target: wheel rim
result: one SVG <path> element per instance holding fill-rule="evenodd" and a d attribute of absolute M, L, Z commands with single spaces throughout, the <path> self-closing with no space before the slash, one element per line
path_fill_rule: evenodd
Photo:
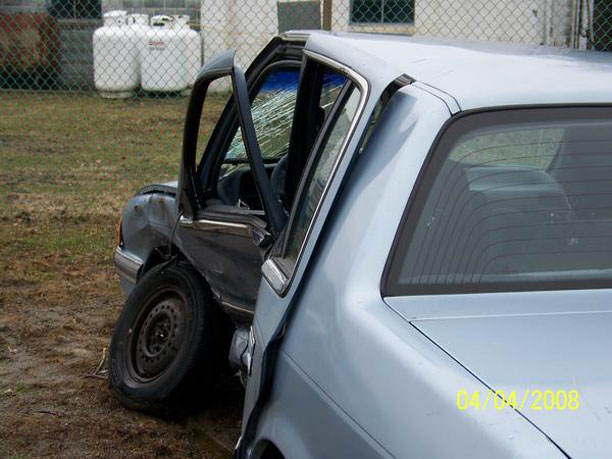
<path fill-rule="evenodd" d="M 157 377 L 171 365 L 178 353 L 184 340 L 185 328 L 185 300 L 180 296 L 165 292 L 154 297 L 143 310 L 136 327 L 133 331 L 131 343 L 131 352 L 132 368 L 139 377 L 145 379 L 152 379 Z"/>

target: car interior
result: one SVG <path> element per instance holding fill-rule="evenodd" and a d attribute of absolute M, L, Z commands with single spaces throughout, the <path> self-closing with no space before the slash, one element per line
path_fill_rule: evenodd
<path fill-rule="evenodd" d="M 231 172 L 220 178 L 217 187 L 218 198 L 223 204 L 253 210 L 264 210 L 255 183 L 253 175 L 247 161 L 234 168 L 233 167 Z M 282 170 L 283 166 L 286 166 L 286 155 L 274 164 L 266 164 L 266 170 L 271 178 L 274 191 L 277 197 L 284 187 L 284 174 Z"/>

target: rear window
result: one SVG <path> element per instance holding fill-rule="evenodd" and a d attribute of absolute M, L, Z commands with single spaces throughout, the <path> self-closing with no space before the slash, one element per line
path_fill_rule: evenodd
<path fill-rule="evenodd" d="M 397 237 L 385 285 L 386 295 L 395 295 L 612 287 L 612 108 L 554 108 L 499 111 L 475 114 L 459 118 L 445 132 L 435 150 Z"/>

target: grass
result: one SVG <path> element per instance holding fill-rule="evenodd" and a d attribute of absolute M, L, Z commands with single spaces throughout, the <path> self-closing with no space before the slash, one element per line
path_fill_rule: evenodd
<path fill-rule="evenodd" d="M 121 208 L 136 190 L 148 183 L 175 179 L 178 173 L 186 99 L 105 100 L 92 96 L 22 93 L 1 94 L 3 108 L 0 120 L 0 239 L 5 242 L 0 249 L 3 268 L 10 271 L 13 264 L 23 262 L 18 255 L 26 252 L 38 258 L 48 256 L 61 259 L 65 263 L 84 262 L 97 265 L 105 271 L 112 266 L 111 259 Z M 213 100 L 212 109 L 207 112 L 203 120 L 203 131 L 209 131 L 221 106 L 221 100 Z M 23 268 L 26 278 L 37 277 L 47 280 L 54 269 L 41 272 L 27 263 Z"/>
<path fill-rule="evenodd" d="M 140 187 L 151 181 L 175 179 L 178 170 L 185 100 L 108 101 L 86 96 L 63 96 L 14 93 L 2 96 L 4 108 L 0 123 L 0 217 L 2 221 L 2 240 L 10 239 L 9 251 L 26 249 L 41 253 L 63 253 L 73 256 L 97 254 L 107 260 L 115 238 L 114 229 L 124 202 Z"/>
<path fill-rule="evenodd" d="M 238 434 L 242 391 L 231 383 L 217 405 L 183 424 L 171 423 L 124 410 L 115 400 L 104 381 L 85 377 L 97 368 L 124 300 L 112 260 L 121 208 L 134 192 L 147 183 L 175 179 L 178 173 L 186 99 L 165 99 L 103 100 L 93 96 L 26 92 L 0 93 L 0 331 L 0 457 L 108 457 L 120 451 L 124 457 L 227 457 Z M 201 122 L 201 132 L 209 133 L 222 106 L 222 99 L 213 99 Z"/>

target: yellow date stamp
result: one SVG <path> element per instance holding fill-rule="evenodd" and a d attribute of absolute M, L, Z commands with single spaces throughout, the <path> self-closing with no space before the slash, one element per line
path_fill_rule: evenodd
<path fill-rule="evenodd" d="M 488 392 L 473 391 L 472 392 L 462 389 L 457 392 L 457 406 L 459 410 L 466 410 L 470 409 L 481 410 L 489 408 L 493 408 L 497 410 L 502 410 L 508 408 L 520 410 L 529 409 L 537 411 L 551 411 L 555 410 L 562 411 L 568 410 L 573 411 L 577 410 L 580 406 L 580 395 L 577 390 L 527 389 L 520 391 L 489 390 Z"/>

